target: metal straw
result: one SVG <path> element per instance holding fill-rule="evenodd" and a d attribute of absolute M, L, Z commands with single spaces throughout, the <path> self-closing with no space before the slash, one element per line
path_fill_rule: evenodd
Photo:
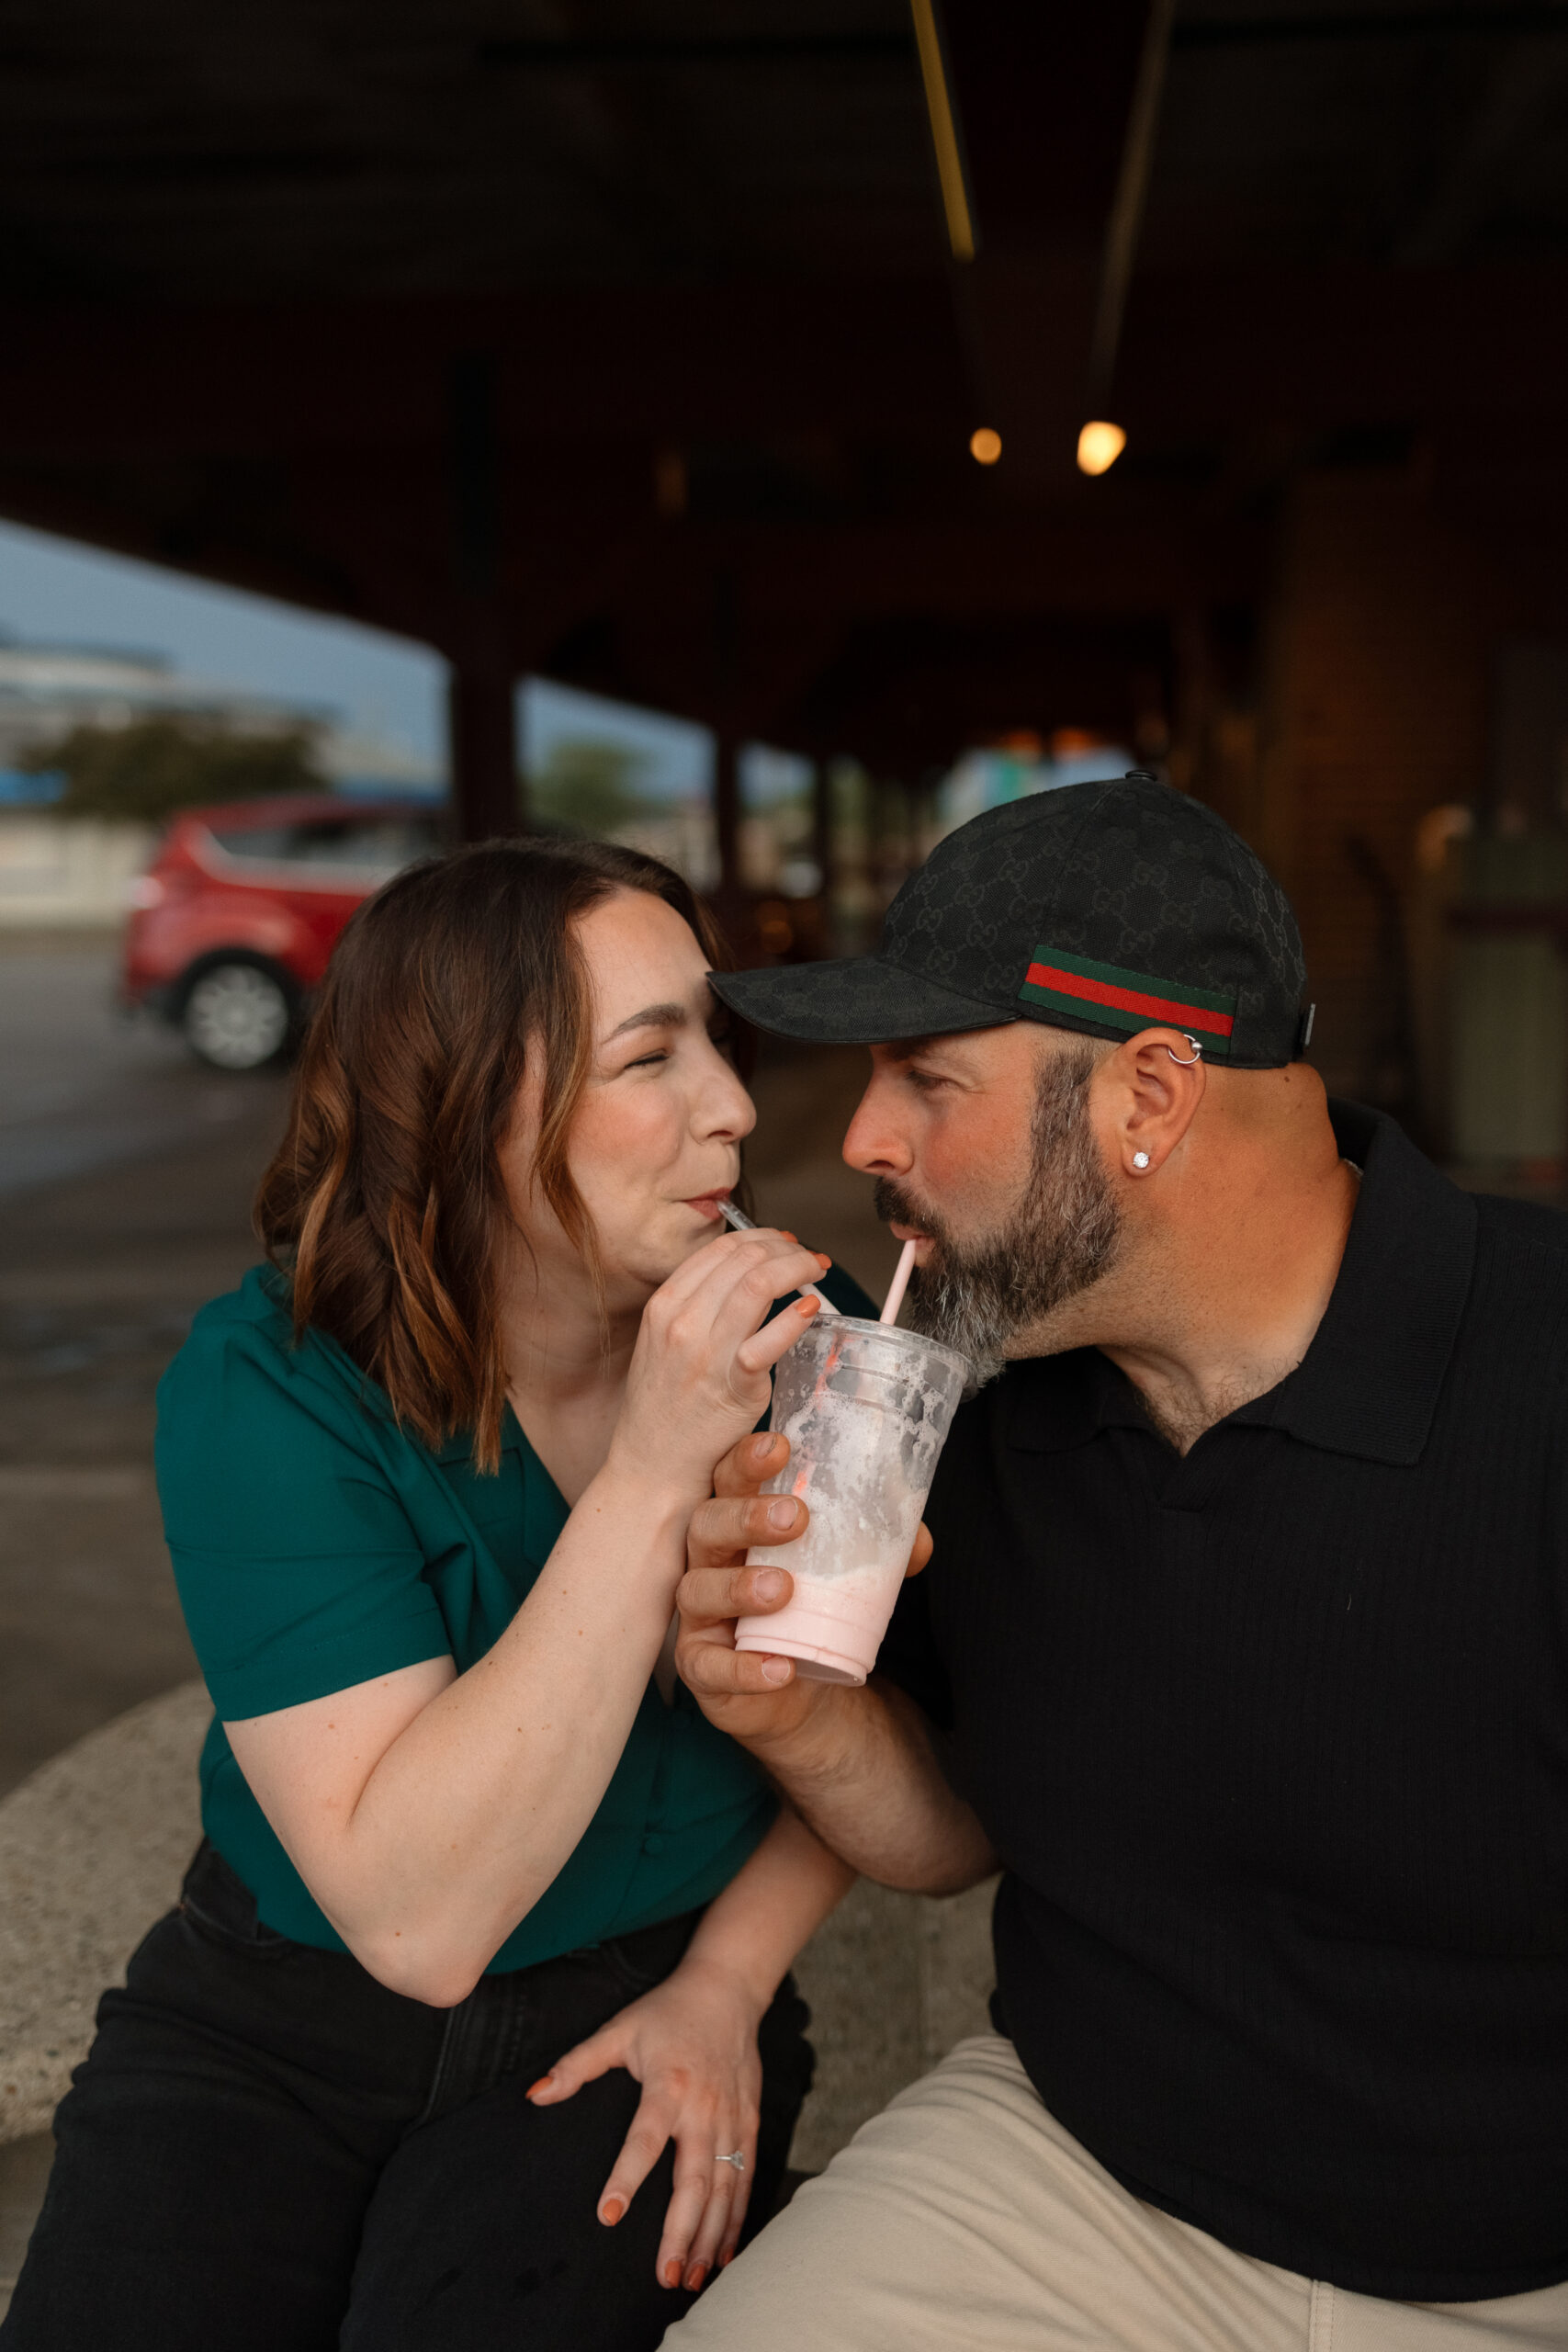
<path fill-rule="evenodd" d="M 727 1222 L 736 1230 L 750 1231 L 757 1229 L 755 1222 L 742 1212 L 729 1199 L 719 1202 L 720 1211 Z M 812 1283 L 800 1285 L 801 1292 L 818 1299 L 824 1312 L 830 1315 L 837 1315 L 840 1311 L 821 1289 Z"/>

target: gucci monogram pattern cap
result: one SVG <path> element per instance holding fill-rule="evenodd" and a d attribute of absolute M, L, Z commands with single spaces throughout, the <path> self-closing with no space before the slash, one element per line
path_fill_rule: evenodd
<path fill-rule="evenodd" d="M 875 954 L 795 967 L 713 976 L 715 991 L 740 1015 L 764 1030 L 809 1042 L 864 1044 L 966 1031 L 1026 1018 L 1116 1042 L 1150 1026 L 1174 1025 L 1199 1041 L 1206 1058 L 1246 1069 L 1278 1068 L 1299 1057 L 1311 1032 L 1301 940 L 1290 902 L 1259 860 L 1215 813 L 1142 770 L 1032 797 L 986 811 L 948 836 L 895 897 Z"/>

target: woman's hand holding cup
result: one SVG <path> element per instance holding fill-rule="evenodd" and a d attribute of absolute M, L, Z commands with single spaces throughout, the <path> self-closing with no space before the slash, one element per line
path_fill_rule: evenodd
<path fill-rule="evenodd" d="M 772 1368 L 819 1310 L 818 1300 L 805 1297 L 764 1324 L 772 1302 L 820 1278 L 831 1261 L 776 1230 L 758 1228 L 717 1238 L 685 1261 L 654 1294 L 644 1312 L 609 1460 L 660 1492 L 677 1491 L 694 1498 L 710 1493 L 715 1464 L 769 1408 Z"/>

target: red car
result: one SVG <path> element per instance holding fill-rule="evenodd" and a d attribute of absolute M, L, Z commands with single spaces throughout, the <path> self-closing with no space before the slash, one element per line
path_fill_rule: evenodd
<path fill-rule="evenodd" d="M 198 1057 L 227 1071 L 258 1068 L 281 1054 L 293 1039 L 336 939 L 355 909 L 394 873 L 445 845 L 445 817 L 439 807 L 403 800 L 295 796 L 192 809 L 173 820 L 146 871 L 130 886 L 131 911 L 124 944 L 121 990 L 126 1004 L 152 1010 L 180 1027 Z"/>

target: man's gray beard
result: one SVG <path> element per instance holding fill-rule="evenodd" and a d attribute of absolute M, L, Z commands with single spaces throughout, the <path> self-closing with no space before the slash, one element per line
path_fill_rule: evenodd
<path fill-rule="evenodd" d="M 978 1243 L 958 1244 L 937 1219 L 892 1182 L 879 1182 L 874 1200 L 879 1216 L 927 1232 L 935 1246 L 927 1263 L 913 1272 L 904 1319 L 906 1326 L 963 1352 L 976 1367 L 968 1395 L 998 1374 L 1020 1336 L 1103 1276 L 1114 1260 L 1122 1221 L 1111 1184 L 1097 1149 L 1088 1114 L 1088 1091 L 1096 1058 L 1087 1042 L 1046 1061 L 1040 1073 L 1032 1121 L 1032 1166 L 1025 1194 L 1002 1231 Z"/>

